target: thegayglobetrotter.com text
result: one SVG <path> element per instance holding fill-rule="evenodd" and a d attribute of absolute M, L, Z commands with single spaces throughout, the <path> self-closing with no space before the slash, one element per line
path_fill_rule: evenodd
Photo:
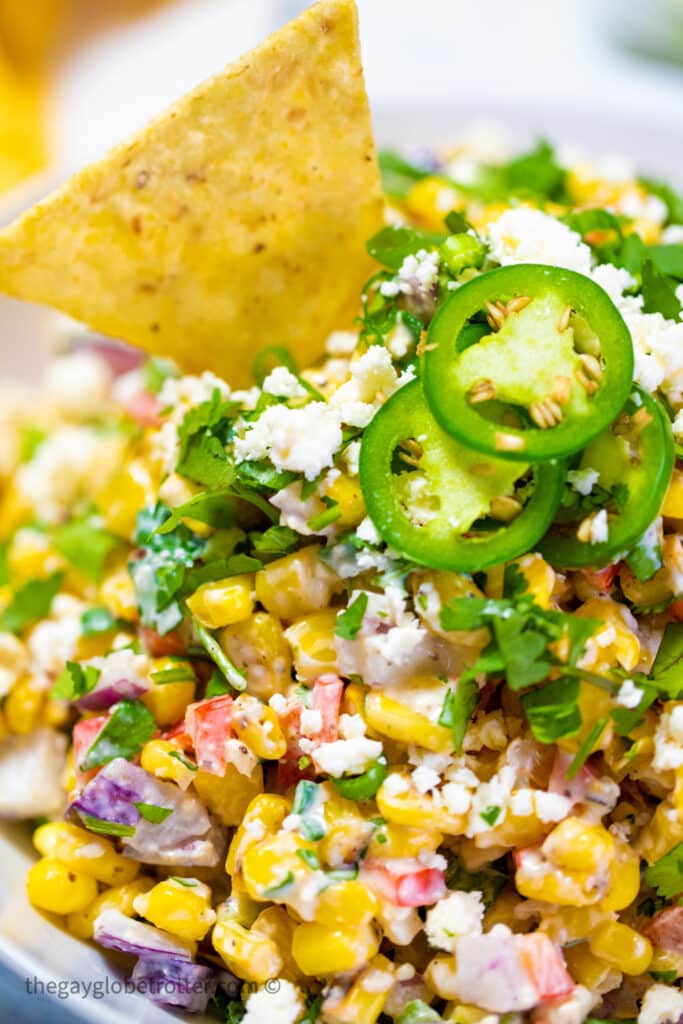
<path fill-rule="evenodd" d="M 62 1000 L 67 1000 L 73 998 L 101 1000 L 111 995 L 136 994 L 151 996 L 155 998 L 165 995 L 171 996 L 179 994 L 198 994 L 205 991 L 206 981 L 185 982 L 179 980 L 167 981 L 160 979 L 151 979 L 125 980 L 109 977 L 92 980 L 73 979 L 69 980 L 43 980 L 36 976 L 28 977 L 24 978 L 26 991 L 29 996 L 49 996 Z M 220 987 L 230 999 L 245 999 L 249 993 L 261 988 L 272 994 L 279 992 L 280 984 L 277 979 L 269 979 L 263 986 L 228 978 L 220 982 Z"/>

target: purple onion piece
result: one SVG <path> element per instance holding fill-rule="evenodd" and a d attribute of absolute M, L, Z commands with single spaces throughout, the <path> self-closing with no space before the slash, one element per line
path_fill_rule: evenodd
<path fill-rule="evenodd" d="M 149 956 L 157 958 L 173 958 L 176 962 L 181 960 L 191 963 L 192 959 L 191 949 L 176 937 L 155 927 L 127 917 L 118 910 L 111 909 L 103 911 L 95 920 L 93 935 L 96 942 L 105 947 L 120 952 L 137 956 Z"/>
<path fill-rule="evenodd" d="M 216 973 L 208 967 L 178 959 L 145 955 L 139 959 L 132 973 L 131 978 L 140 993 L 158 1004 L 182 1008 L 188 1012 L 199 1013 L 204 1012 L 217 987 Z"/>
<path fill-rule="evenodd" d="M 101 687 L 96 686 L 93 690 L 83 696 L 76 702 L 78 707 L 85 710 L 94 711 L 105 710 L 123 699 L 136 699 L 146 692 L 148 688 L 143 684 L 129 679 L 121 679 L 114 682 L 108 683 Z"/>

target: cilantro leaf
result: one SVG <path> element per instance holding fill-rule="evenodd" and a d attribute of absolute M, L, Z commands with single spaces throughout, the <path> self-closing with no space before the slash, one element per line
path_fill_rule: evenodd
<path fill-rule="evenodd" d="M 517 690 L 541 681 L 547 677 L 551 667 L 551 662 L 540 657 L 547 651 L 548 637 L 535 629 L 525 628 L 524 620 L 520 614 L 514 614 L 506 618 L 496 619 L 493 624 L 495 638 L 506 665 L 506 680 L 511 689 Z"/>
<path fill-rule="evenodd" d="M 478 686 L 474 680 L 461 677 L 455 691 L 449 689 L 446 694 L 441 712 L 437 723 L 450 729 L 452 734 L 454 747 L 457 754 L 461 752 L 466 731 L 479 701 L 480 691 Z"/>
<path fill-rule="evenodd" d="M 647 884 L 654 888 L 660 896 L 670 900 L 683 892 L 683 843 L 679 843 L 668 853 L 646 869 L 644 878 Z"/>
<path fill-rule="evenodd" d="M 521 699 L 530 726 L 535 737 L 539 742 L 547 744 L 553 743 L 561 737 L 573 735 L 581 728 L 582 720 L 578 705 L 579 691 L 579 679 L 564 676 L 543 686 L 523 695 Z"/>
<path fill-rule="evenodd" d="M 217 387 L 211 398 L 188 411 L 178 429 L 180 448 L 176 471 L 187 478 L 215 489 L 228 484 L 234 479 L 235 469 L 226 449 L 226 445 L 232 435 L 232 423 L 239 410 L 238 404 L 224 399 Z"/>
<path fill-rule="evenodd" d="M 176 598 L 185 580 L 186 572 L 206 548 L 206 542 L 182 524 L 167 533 L 161 534 L 158 529 L 169 519 L 170 511 L 161 502 L 155 506 L 142 510 L 138 516 L 135 540 L 143 549 L 142 555 L 128 564 L 143 625 L 154 629 L 162 635 L 174 628 L 182 621 L 182 612 Z"/>
<path fill-rule="evenodd" d="M 120 543 L 115 536 L 98 524 L 95 518 L 75 520 L 56 530 L 53 540 L 56 550 L 61 554 L 80 572 L 87 578 L 97 583 L 101 580 L 106 560 L 109 555 Z"/>
<path fill-rule="evenodd" d="M 647 247 L 647 254 L 652 260 L 656 268 L 662 273 L 668 276 L 683 281 L 683 244 L 665 244 L 655 245 Z"/>
<path fill-rule="evenodd" d="M 501 814 L 501 806 L 490 805 L 482 812 L 480 812 L 480 816 L 489 826 L 493 827 Z"/>
<path fill-rule="evenodd" d="M 289 471 L 278 470 L 268 462 L 264 460 L 245 460 L 236 466 L 236 479 L 246 487 L 269 493 L 279 491 L 300 478 L 300 474 Z"/>
<path fill-rule="evenodd" d="M 79 766 L 80 771 L 86 771 L 105 764 L 118 757 L 129 759 L 135 756 L 158 729 L 154 717 L 144 704 L 137 700 L 124 700 L 115 705 L 108 720 L 86 752 Z"/>
<path fill-rule="evenodd" d="M 346 610 L 338 614 L 334 634 L 344 640 L 353 640 L 360 630 L 367 607 L 368 603 L 368 594 L 362 591 L 355 600 L 350 604 Z"/>
<path fill-rule="evenodd" d="M 396 152 L 387 149 L 379 151 L 379 165 L 383 189 L 386 194 L 395 198 L 405 198 L 415 184 L 432 173 L 428 168 L 420 167 L 411 163 Z"/>
<path fill-rule="evenodd" d="M 206 686 L 205 695 L 206 699 L 216 696 L 231 693 L 232 689 L 221 672 L 217 668 L 212 671 L 212 673 Z"/>
<path fill-rule="evenodd" d="M 295 551 L 299 544 L 300 538 L 296 531 L 286 526 L 271 526 L 262 533 L 252 532 L 249 537 L 254 555 L 264 561 L 268 561 L 281 557 Z"/>
<path fill-rule="evenodd" d="M 505 857 L 474 872 L 468 871 L 462 864 L 457 855 L 450 851 L 446 851 L 447 867 L 445 873 L 445 881 L 448 889 L 467 892 L 482 891 L 483 901 L 487 909 L 492 905 L 509 880 Z"/>
<path fill-rule="evenodd" d="M 659 525 L 655 521 L 626 556 L 625 561 L 639 581 L 649 581 L 659 569 L 663 568 L 663 559 L 662 546 Z"/>
<path fill-rule="evenodd" d="M 48 616 L 54 598 L 59 591 L 63 580 L 63 572 L 56 572 L 43 579 L 34 579 L 24 584 L 16 590 L 9 604 L 0 615 L 0 630 L 15 633 L 19 633 L 26 627 L 38 620 Z"/>
<path fill-rule="evenodd" d="M 134 835 L 136 831 L 136 827 L 116 822 L 98 818 L 87 814 L 81 814 L 80 816 L 85 828 L 98 834 L 108 835 L 118 837 L 130 837 Z"/>
<path fill-rule="evenodd" d="M 642 266 L 642 281 L 643 311 L 647 313 L 660 313 L 667 319 L 677 321 L 681 312 L 681 303 L 676 294 L 677 284 L 658 270 L 651 259 L 645 259 Z"/>
<path fill-rule="evenodd" d="M 391 270 L 398 271 L 407 257 L 421 250 L 429 250 L 441 244 L 447 237 L 446 233 L 428 232 L 405 226 L 387 226 L 370 238 L 366 244 L 367 253 L 378 262 Z"/>
<path fill-rule="evenodd" d="M 667 207 L 668 215 L 668 223 L 683 224 L 683 195 L 680 194 L 673 188 L 668 183 L 647 177 L 641 177 L 640 182 L 649 192 L 662 200 Z"/>
<path fill-rule="evenodd" d="M 100 634 L 112 630 L 117 627 L 118 621 L 112 613 L 105 607 L 94 607 L 84 612 L 81 617 L 81 630 L 83 636 L 91 636 Z"/>
<path fill-rule="evenodd" d="M 672 622 L 666 625 L 658 651 L 651 669 L 650 678 L 659 691 L 665 695 L 667 699 L 679 699 L 683 694 L 683 623 Z"/>
<path fill-rule="evenodd" d="M 83 666 L 76 662 L 67 661 L 64 669 L 50 691 L 50 699 L 74 701 L 92 691 L 96 686 L 101 674 L 100 670 L 92 665 Z"/>
<path fill-rule="evenodd" d="M 530 192 L 549 198 L 559 198 L 564 190 L 566 174 L 557 161 L 554 149 L 546 139 L 540 139 L 534 149 L 509 161 L 502 169 L 505 185 L 512 194 Z"/>
<path fill-rule="evenodd" d="M 636 677 L 635 681 L 643 694 L 636 708 L 629 708 L 618 706 L 612 709 L 610 716 L 615 724 L 617 734 L 623 737 L 628 737 L 635 728 L 641 724 L 647 710 L 657 698 L 657 688 L 643 679 Z"/>
<path fill-rule="evenodd" d="M 258 572 L 262 567 L 261 561 L 244 554 L 235 554 L 223 559 L 217 559 L 199 567 L 188 570 L 185 575 L 181 592 L 183 595 L 193 593 L 200 585 L 238 575 Z"/>
<path fill-rule="evenodd" d="M 147 821 L 154 824 L 159 824 L 166 820 L 173 812 L 173 808 L 170 808 L 147 803 L 134 801 L 134 805 L 142 817 Z"/>
<path fill-rule="evenodd" d="M 194 496 L 186 502 L 171 509 L 171 515 L 156 529 L 159 534 L 167 534 L 179 526 L 183 518 L 190 518 L 217 528 L 228 528 L 233 526 L 235 521 L 235 513 L 231 493 L 227 491 L 221 492 L 201 493 Z"/>
<path fill-rule="evenodd" d="M 608 723 L 608 718 L 601 718 L 596 721 L 593 726 L 580 745 L 574 757 L 568 767 L 565 774 L 568 780 L 574 779 L 592 753 L 595 745 L 602 734 Z"/>

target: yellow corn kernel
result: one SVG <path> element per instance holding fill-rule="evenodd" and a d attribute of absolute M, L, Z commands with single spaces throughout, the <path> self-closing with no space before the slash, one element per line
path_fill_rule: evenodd
<path fill-rule="evenodd" d="M 453 750 L 453 740 L 451 731 L 446 727 L 434 723 L 424 715 L 378 691 L 367 692 L 365 703 L 365 716 L 369 725 L 377 732 L 396 741 L 407 744 L 416 744 L 425 749 L 436 752 L 449 752 Z"/>
<path fill-rule="evenodd" d="M 244 621 L 251 615 L 254 605 L 252 596 L 253 576 L 242 575 L 204 584 L 187 599 L 187 606 L 200 623 L 209 628 L 220 628 Z"/>
<path fill-rule="evenodd" d="M 43 706 L 40 718 L 40 724 L 52 728 L 60 728 L 70 722 L 72 716 L 70 707 L 67 702 L 60 700 L 53 700 L 47 699 Z"/>
<path fill-rule="evenodd" d="M 394 981 L 394 965 L 384 956 L 379 954 L 371 960 L 339 1001 L 327 1006 L 324 1013 L 325 1021 L 331 1024 L 374 1024 L 383 1010 Z"/>
<path fill-rule="evenodd" d="M 556 574 L 549 564 L 537 552 L 525 556 L 515 561 L 527 581 L 528 589 L 538 605 L 545 610 L 551 606 L 551 600 L 556 580 Z"/>
<path fill-rule="evenodd" d="M 265 702 L 275 693 L 282 693 L 291 682 L 291 653 L 280 622 L 267 612 L 257 612 L 242 622 L 222 629 L 217 638 L 220 645 L 232 662 L 242 671 L 246 671 L 247 691 Z"/>
<path fill-rule="evenodd" d="M 150 687 L 140 698 L 154 716 L 156 723 L 161 726 L 169 726 L 179 721 L 183 716 L 188 705 L 193 702 L 195 697 L 196 681 L 191 663 L 183 660 L 168 657 L 152 659 L 150 666 Z M 170 672 L 185 673 L 186 678 L 173 682 L 157 682 L 154 677 L 157 673 Z"/>
<path fill-rule="evenodd" d="M 325 673 L 338 673 L 334 631 L 337 619 L 337 609 L 330 608 L 298 619 L 285 631 L 285 635 L 292 649 L 297 679 L 310 681 Z"/>
<path fill-rule="evenodd" d="M 543 914 L 541 928 L 553 941 L 562 946 L 586 940 L 597 926 L 611 917 L 610 912 L 606 911 L 601 902 L 595 905 L 580 907 L 562 907 L 553 912 Z"/>
<path fill-rule="evenodd" d="M 0 690 L 4 693 L 8 692 L 21 676 L 25 675 L 30 665 L 29 655 L 26 645 L 11 633 L 7 632 L 0 632 Z"/>
<path fill-rule="evenodd" d="M 622 841 L 616 843 L 616 856 L 611 865 L 609 887 L 606 895 L 600 902 L 599 907 L 606 911 L 620 911 L 629 906 L 636 898 L 640 890 L 640 856 L 626 843 Z"/>
<path fill-rule="evenodd" d="M 468 647 L 481 648 L 488 642 L 489 636 L 488 628 L 459 631 L 446 631 L 441 627 L 440 614 L 442 607 L 452 599 L 467 597 L 483 597 L 482 591 L 467 576 L 452 572 L 430 570 L 413 574 L 409 579 L 410 588 L 414 595 L 415 608 L 419 617 L 431 631 L 446 638 L 451 642 Z"/>
<path fill-rule="evenodd" d="M 368 924 L 376 914 L 378 909 L 378 899 L 366 885 L 356 880 L 351 880 L 346 882 L 336 882 L 324 889 L 320 895 L 316 909 L 316 920 L 330 929 L 352 930 L 354 923 Z"/>
<path fill-rule="evenodd" d="M 604 981 L 611 969 L 605 961 L 595 956 L 591 951 L 587 942 L 581 942 L 574 945 L 567 946 L 563 950 L 568 970 L 576 983 L 585 986 L 590 991 L 596 991 L 600 985 Z"/>
<path fill-rule="evenodd" d="M 372 925 L 368 924 L 346 930 L 333 930 L 318 922 L 306 922 L 297 926 L 294 932 L 292 943 L 292 954 L 300 970 L 306 975 L 325 976 L 345 972 L 354 971 L 366 964 L 369 959 L 377 954 L 380 940 L 378 932 Z"/>
<path fill-rule="evenodd" d="M 156 501 L 158 485 L 158 476 L 142 458 L 128 460 L 124 468 L 114 475 L 94 499 L 101 510 L 107 528 L 116 535 L 128 540 L 132 540 L 136 527 L 137 517 L 140 510 Z"/>
<path fill-rule="evenodd" d="M 38 726 L 46 699 L 46 692 L 32 676 L 25 676 L 17 681 L 7 696 L 4 707 L 4 711 L 7 728 L 11 733 L 23 735 L 30 733 Z"/>
<path fill-rule="evenodd" d="M 366 509 L 358 476 L 352 477 L 342 474 L 326 487 L 326 496 L 336 502 L 340 514 L 335 522 L 337 526 L 350 528 L 359 524 L 366 517 Z"/>
<path fill-rule="evenodd" d="M 663 800 L 657 806 L 653 816 L 648 825 L 642 829 L 634 846 L 636 852 L 646 860 L 650 866 L 673 849 L 678 843 L 683 842 L 683 820 L 679 815 L 677 809 Z"/>
<path fill-rule="evenodd" d="M 604 718 L 608 718 L 608 724 L 602 731 L 593 744 L 591 752 L 607 749 L 612 741 L 613 731 L 609 717 L 613 706 L 613 697 L 608 693 L 598 689 L 593 685 L 583 680 L 579 682 L 579 692 L 578 707 L 581 714 L 582 724 L 578 732 L 571 736 L 558 738 L 557 744 L 561 749 L 573 755 L 586 740 L 598 720 Z"/>
<path fill-rule="evenodd" d="M 342 703 L 342 712 L 349 714 L 359 714 L 364 715 L 364 706 L 366 689 L 362 684 L 356 683 L 351 683 L 346 686 L 344 691 Z"/>
<path fill-rule="evenodd" d="M 8 734 L 7 726 L 4 714 L 1 708 L 0 711 L 0 741 L 6 738 Z"/>
<path fill-rule="evenodd" d="M 655 949 L 649 969 L 651 973 L 662 973 L 674 971 L 678 977 L 683 976 L 683 954 L 672 951 L 660 949 Z"/>
<path fill-rule="evenodd" d="M 213 947 L 229 969 L 237 976 L 248 982 L 262 983 L 272 978 L 277 978 L 283 966 L 283 961 L 276 943 L 266 935 L 256 931 L 248 930 L 234 920 L 222 916 L 219 908 L 217 922 L 214 927 L 211 940 Z"/>
<path fill-rule="evenodd" d="M 235 826 L 239 825 L 251 800 L 263 790 L 263 771 L 260 763 L 256 766 L 250 776 L 242 775 L 234 765 L 229 763 L 223 778 L 200 770 L 194 776 L 194 785 L 202 801 L 221 823 L 227 826 Z"/>
<path fill-rule="evenodd" d="M 487 910 L 484 917 L 485 929 L 489 930 L 496 924 L 504 924 L 515 932 L 523 930 L 522 923 L 519 918 L 515 916 L 515 909 L 522 902 L 516 892 L 512 890 L 505 890 L 499 894 L 493 903 Z"/>
<path fill-rule="evenodd" d="M 194 779 L 196 774 L 194 770 L 186 766 L 187 759 L 179 745 L 171 741 L 159 739 L 153 739 L 144 745 L 141 752 L 141 766 L 155 777 L 176 782 L 183 789 L 187 789 Z"/>
<path fill-rule="evenodd" d="M 342 812 L 335 814 L 332 806 L 328 807 L 326 802 L 324 808 L 328 829 L 326 835 L 320 840 L 319 853 L 322 861 L 337 869 L 360 858 L 368 845 L 374 830 L 372 823 L 363 818 L 357 813 Z"/>
<path fill-rule="evenodd" d="M 10 538 L 22 524 L 29 521 L 35 517 L 34 509 L 28 497 L 21 492 L 14 481 L 9 481 L 7 488 L 4 492 L 0 501 L 0 541 L 4 542 Z"/>
<path fill-rule="evenodd" d="M 661 511 L 663 516 L 679 519 L 683 519 L 683 471 L 677 468 L 674 468 L 667 492 L 665 496 Z"/>
<path fill-rule="evenodd" d="M 466 831 L 467 815 L 451 814 L 444 805 L 438 804 L 430 794 L 422 794 L 408 784 L 406 789 L 398 793 L 393 792 L 392 784 L 387 788 L 386 781 L 377 793 L 376 799 L 381 815 L 390 822 L 395 824 L 436 831 L 451 835 L 462 835 Z M 392 773 L 389 778 L 396 774 Z"/>
<path fill-rule="evenodd" d="M 140 864 L 117 853 L 111 841 L 103 836 L 97 836 L 75 825 L 64 822 L 49 822 L 39 827 L 33 834 L 33 844 L 43 856 L 59 860 L 69 868 L 84 873 L 109 886 L 120 885 L 130 882 L 136 877 L 140 869 Z"/>
<path fill-rule="evenodd" d="M 73 870 L 56 859 L 44 857 L 33 865 L 28 873 L 26 882 L 28 898 L 33 906 L 56 914 L 65 915 L 83 910 L 97 898 L 97 883 L 93 877 Z"/>
<path fill-rule="evenodd" d="M 570 907 L 584 907 L 596 903 L 601 896 L 601 892 L 595 890 L 591 873 L 571 872 L 556 867 L 539 859 L 532 862 L 523 861 L 517 869 L 515 875 L 515 884 L 518 891 L 524 897 Z"/>
<path fill-rule="evenodd" d="M 116 617 L 131 622 L 137 621 L 139 617 L 132 580 L 126 569 L 121 569 L 110 574 L 104 579 L 99 588 L 99 599 L 104 607 Z"/>
<path fill-rule="evenodd" d="M 571 816 L 563 820 L 552 830 L 543 843 L 542 852 L 550 861 L 571 872 L 594 872 L 615 858 L 615 842 L 611 834 L 601 824 L 593 824 L 575 816 Z"/>
<path fill-rule="evenodd" d="M 368 856 L 373 857 L 399 858 L 404 857 L 416 857 L 423 851 L 435 852 L 444 840 L 440 832 L 417 828 L 406 827 L 388 822 L 374 831 L 368 850 Z"/>
<path fill-rule="evenodd" d="M 287 742 L 280 726 L 278 718 L 273 709 L 257 698 L 243 694 L 236 699 L 233 706 L 232 725 L 239 740 L 247 745 L 257 757 L 267 760 L 277 760 L 285 754 L 287 747 Z"/>
<path fill-rule="evenodd" d="M 296 923 L 284 907 L 278 906 L 270 906 L 259 912 L 251 927 L 253 932 L 264 935 L 274 942 L 283 961 L 281 976 L 293 982 L 301 982 L 305 979 L 291 953 L 292 942 Z"/>
<path fill-rule="evenodd" d="M 166 878 L 147 892 L 138 896 L 135 900 L 134 907 L 136 912 L 156 926 L 189 942 L 202 940 L 216 920 L 216 915 L 211 906 L 211 892 L 208 887 L 195 879 Z"/>
<path fill-rule="evenodd" d="M 589 947 L 593 955 L 628 975 L 638 975 L 644 973 L 649 967 L 653 953 L 652 946 L 647 938 L 626 925 L 619 922 L 610 921 L 599 926 L 589 937 Z"/>
<path fill-rule="evenodd" d="M 683 569 L 683 542 L 678 534 L 667 534 L 661 541 L 663 566 L 647 581 L 640 581 L 625 563 L 620 569 L 619 580 L 623 592 L 627 599 L 635 604 L 652 605 L 666 602 L 678 594 L 680 574 Z"/>
<path fill-rule="evenodd" d="M 148 877 L 141 877 L 129 883 L 108 889 L 103 892 L 84 910 L 70 914 L 66 922 L 68 930 L 78 938 L 91 939 L 93 935 L 95 919 L 105 910 L 117 910 L 126 916 L 131 917 L 135 916 L 135 909 L 133 905 L 135 898 L 147 892 L 154 884 L 154 880 Z"/>
<path fill-rule="evenodd" d="M 64 561 L 54 550 L 51 546 L 49 536 L 41 531 L 26 528 L 18 531 L 13 538 L 7 552 L 7 560 L 12 581 L 16 586 L 31 579 L 43 578 L 60 569 L 64 568 Z"/>
<path fill-rule="evenodd" d="M 299 884 L 311 876 L 313 870 L 298 854 L 305 850 L 315 851 L 314 845 L 292 832 L 284 832 L 264 838 L 247 847 L 242 854 L 242 876 L 246 890 L 253 899 L 263 901 L 271 898 L 275 901 L 287 903 L 292 897 L 296 897 Z"/>
<path fill-rule="evenodd" d="M 456 999 L 458 994 L 456 982 L 456 964 L 455 959 L 452 955 L 442 954 L 437 954 L 429 963 L 424 973 L 424 979 L 429 988 L 439 997 L 445 999 Z"/>
<path fill-rule="evenodd" d="M 343 581 L 319 558 L 320 546 L 312 545 L 285 557 L 272 562 L 256 575 L 256 594 L 259 601 L 267 611 L 281 620 L 292 621 L 304 615 L 322 610 L 330 605 L 333 593 L 343 588 Z"/>
<path fill-rule="evenodd" d="M 412 216 L 416 218 L 422 226 L 429 227 L 436 229 L 443 226 L 443 218 L 451 210 L 463 207 L 465 200 L 461 193 L 438 177 L 430 176 L 422 179 L 412 187 L 405 201 L 407 207 Z"/>
<path fill-rule="evenodd" d="M 618 603 L 609 598 L 592 598 L 579 607 L 575 614 L 583 617 L 601 620 L 605 624 L 597 630 L 594 639 L 595 659 L 591 667 L 599 670 L 611 668 L 618 664 L 627 671 L 631 671 L 637 664 L 640 659 L 640 643 L 636 634 L 636 623 L 626 606 Z"/>
<path fill-rule="evenodd" d="M 245 811 L 238 828 L 230 844 L 226 864 L 226 872 L 233 877 L 241 868 L 242 857 L 247 848 L 269 833 L 273 835 L 278 832 L 285 818 L 291 811 L 292 802 L 282 796 L 270 793 L 263 793 L 253 798 Z"/>

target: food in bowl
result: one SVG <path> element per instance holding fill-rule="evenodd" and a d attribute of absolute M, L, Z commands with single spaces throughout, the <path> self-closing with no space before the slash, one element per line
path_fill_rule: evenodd
<path fill-rule="evenodd" d="M 677 1020 L 683 1011 L 681 772 L 683 768 L 683 477 L 676 461 L 683 434 L 683 202 L 672 188 L 611 166 L 571 160 L 543 141 L 526 153 L 493 157 L 478 144 L 413 157 L 382 153 L 387 222 L 366 243 L 374 267 L 358 298 L 358 319 L 329 333 L 322 359 L 302 367 L 297 350 L 254 338 L 253 386 L 237 388 L 215 373 L 183 374 L 173 362 L 74 334 L 73 349 L 52 364 L 41 397 L 6 405 L 2 511 L 5 563 L 1 618 L 4 745 L 0 750 L 0 808 L 5 816 L 32 817 L 38 859 L 28 874 L 28 898 L 79 937 L 132 956 L 134 982 L 159 1002 L 201 1013 L 212 1001 L 227 1021 L 344 1024 L 500 1021 Z"/>

